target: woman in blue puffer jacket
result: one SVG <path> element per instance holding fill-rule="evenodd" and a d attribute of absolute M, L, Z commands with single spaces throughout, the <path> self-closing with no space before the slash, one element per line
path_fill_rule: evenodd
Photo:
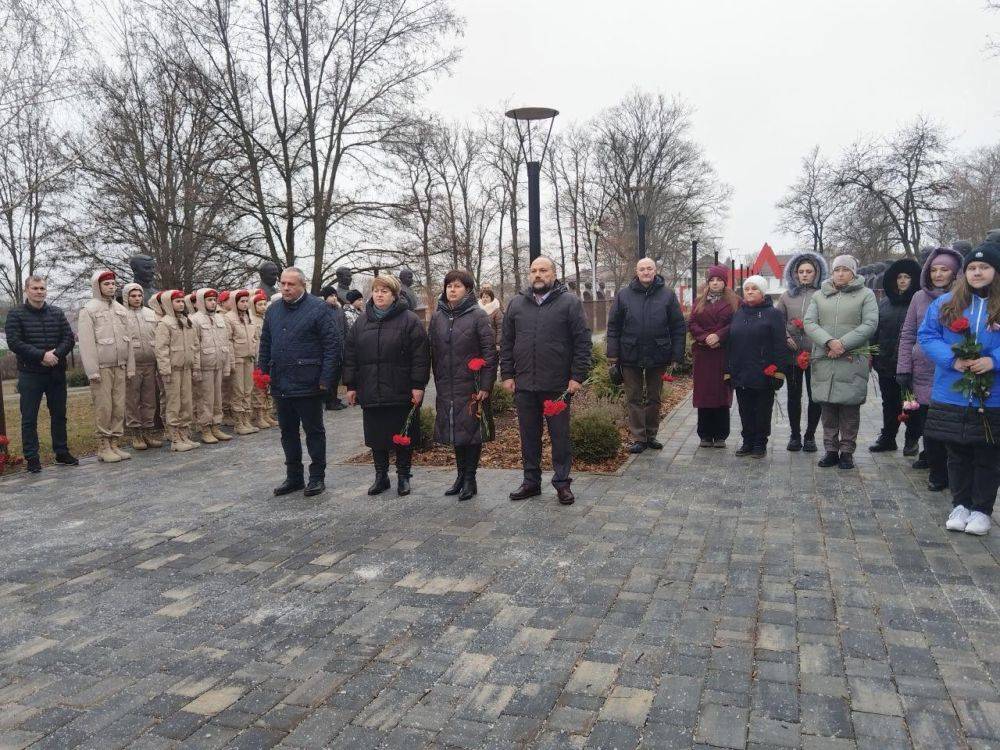
<path fill-rule="evenodd" d="M 986 242 L 967 255 L 964 269 L 951 292 L 940 297 L 929 307 L 918 331 L 920 348 L 936 365 L 925 434 L 947 444 L 949 488 L 953 496 L 953 509 L 946 523 L 946 529 L 981 535 L 988 533 L 1000 478 L 1000 388 L 996 387 L 995 375 L 1000 367 L 1000 264 L 1000 243 Z M 960 382 L 966 371 L 991 378 L 990 390 L 984 401 L 963 392 Z M 971 336 L 981 346 L 981 356 L 973 360 L 957 359 L 952 347 L 967 336 Z"/>

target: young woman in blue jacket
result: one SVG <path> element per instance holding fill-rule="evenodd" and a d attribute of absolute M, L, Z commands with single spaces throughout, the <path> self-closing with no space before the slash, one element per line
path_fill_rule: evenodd
<path fill-rule="evenodd" d="M 1000 366 L 1000 264 L 1000 243 L 985 242 L 966 256 L 963 274 L 959 276 L 951 292 L 936 299 L 929 308 L 918 331 L 920 348 L 936 365 L 925 433 L 947 444 L 949 488 L 953 496 L 953 509 L 946 523 L 946 529 L 978 535 L 988 534 L 991 524 L 991 517 L 1000 480 L 1000 386 L 994 378 Z M 963 393 L 957 385 L 967 371 L 988 377 L 993 382 L 985 399 Z M 952 347 L 967 336 L 972 337 L 981 347 L 981 355 L 974 359 L 957 359 Z"/>

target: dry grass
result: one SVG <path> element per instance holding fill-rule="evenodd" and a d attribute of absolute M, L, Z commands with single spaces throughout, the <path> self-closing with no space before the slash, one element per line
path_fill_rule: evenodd
<path fill-rule="evenodd" d="M 70 450 L 78 457 L 96 453 L 97 443 L 94 427 L 92 403 L 89 391 L 75 391 L 68 394 L 67 409 L 67 427 Z M 8 436 L 10 440 L 9 451 L 12 455 L 22 455 L 19 402 L 12 385 L 4 382 L 4 392 L 7 397 L 4 404 Z M 42 464 L 51 464 L 54 458 L 51 445 L 50 416 L 44 399 L 38 415 L 38 429 Z"/>

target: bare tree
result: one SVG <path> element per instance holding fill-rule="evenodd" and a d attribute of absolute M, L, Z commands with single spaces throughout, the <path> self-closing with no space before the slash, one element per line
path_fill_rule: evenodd
<path fill-rule="evenodd" d="M 494 173 L 501 187 L 500 201 L 505 207 L 510 233 L 510 252 L 512 280 L 511 288 L 516 292 L 523 282 L 521 274 L 521 251 L 519 241 L 519 211 L 522 205 L 519 197 L 520 172 L 524 162 L 519 140 L 515 129 L 507 118 L 483 115 L 483 125 L 487 165 Z M 501 260 L 500 268 L 501 288 L 505 284 L 504 265 Z M 498 252 L 503 256 L 503 245 L 501 240 Z"/>
<path fill-rule="evenodd" d="M 83 198 L 84 218 L 75 247 L 78 257 L 124 268 L 128 256 L 138 252 L 154 257 L 163 287 L 188 289 L 207 284 L 231 285 L 250 277 L 251 249 L 259 237 L 231 196 L 242 179 L 240 152 L 214 118 L 215 106 L 203 72 L 181 53 L 177 41 L 150 31 L 158 26 L 154 17 L 125 13 L 120 20 L 122 35 L 116 64 L 95 68 L 89 82 L 97 107 L 86 137 L 75 144 L 74 151 L 89 190 Z"/>
<path fill-rule="evenodd" d="M 850 191 L 845 194 L 844 208 L 832 220 L 828 229 L 829 241 L 825 247 L 841 249 L 854 255 L 862 265 L 887 259 L 899 245 L 895 226 L 885 211 L 881 203 L 870 194 L 863 191 Z"/>
<path fill-rule="evenodd" d="M 689 109 L 679 101 L 638 91 L 603 112 L 597 119 L 595 127 L 599 162 L 605 189 L 616 209 L 611 213 L 623 237 L 634 236 L 634 232 L 624 231 L 640 213 L 647 216 L 647 254 L 660 262 L 665 270 L 683 266 L 684 239 L 695 229 L 723 218 L 732 190 L 718 179 L 714 169 L 704 156 L 701 148 L 690 136 L 691 122 Z M 635 262 L 634 246 L 627 261 Z"/>
<path fill-rule="evenodd" d="M 949 243 L 957 238 L 969 239 L 975 242 L 983 239 L 990 230 L 1000 225 L 1000 144 L 991 147 L 978 150 L 960 159 L 948 170 L 949 180 L 952 186 L 951 200 L 943 213 L 943 220 L 936 237 L 941 244 Z"/>
<path fill-rule="evenodd" d="M 802 160 L 800 177 L 790 186 L 784 198 L 775 205 L 782 215 L 776 229 L 798 237 L 810 243 L 813 251 L 822 254 L 826 252 L 826 235 L 830 221 L 843 207 L 847 199 L 845 192 L 836 185 L 836 176 L 829 162 L 821 156 L 819 146 L 815 146 Z"/>
<path fill-rule="evenodd" d="M 445 0 L 210 0 L 186 0 L 173 15 L 192 41 L 190 53 L 194 59 L 204 58 L 221 95 L 220 118 L 224 119 L 246 160 L 247 206 L 260 223 L 271 258 L 286 265 L 308 258 L 312 264 L 311 289 L 318 291 L 330 266 L 326 256 L 328 236 L 341 223 L 362 215 L 383 214 L 390 207 L 382 201 L 361 199 L 363 185 L 370 183 L 377 150 L 405 120 L 402 112 L 424 89 L 429 79 L 449 69 L 458 54 L 443 45 L 461 24 Z M 299 250 L 296 234 L 306 221 L 312 250 Z"/>
<path fill-rule="evenodd" d="M 857 142 L 843 157 L 837 173 L 837 184 L 844 188 L 853 188 L 879 205 L 895 234 L 895 242 L 909 256 L 915 256 L 919 251 L 925 226 L 937 220 L 937 214 L 945 207 L 950 186 L 945 173 L 946 140 L 940 128 L 925 117 L 921 117 L 889 138 Z M 858 204 L 854 204 L 868 208 L 868 201 Z"/>
<path fill-rule="evenodd" d="M 60 152 L 59 143 L 62 137 L 57 131 L 45 104 L 31 104 L 16 111 L 3 128 L 4 138 L 0 139 L 0 291 L 13 302 L 23 300 L 23 279 L 28 275 L 45 271 L 50 268 L 65 232 L 69 209 L 66 198 L 72 185 L 72 163 Z"/>

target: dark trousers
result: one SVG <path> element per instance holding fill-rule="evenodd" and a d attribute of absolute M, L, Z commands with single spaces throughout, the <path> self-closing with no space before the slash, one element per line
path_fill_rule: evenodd
<path fill-rule="evenodd" d="M 547 422 L 552 448 L 552 460 L 554 472 L 552 483 L 554 487 L 566 487 L 570 486 L 571 450 L 569 433 L 570 413 L 569 407 L 556 416 L 543 417 L 543 402 L 547 399 L 557 399 L 559 393 L 516 390 L 513 396 L 518 418 L 521 447 L 524 482 L 532 486 L 541 486 L 541 462 L 543 419 Z"/>
<path fill-rule="evenodd" d="M 809 369 L 804 370 L 795 365 L 787 370 L 787 400 L 788 418 L 791 436 L 796 437 L 801 437 L 800 426 L 801 422 L 803 382 L 804 383 L 808 401 L 805 437 L 814 438 L 816 430 L 820 422 L 822 409 L 821 405 L 813 400 L 811 389 L 811 373 Z"/>
<path fill-rule="evenodd" d="M 460 475 L 475 479 L 481 455 L 482 448 L 482 444 L 468 444 L 470 445 L 454 446 L 454 450 L 457 470 Z"/>
<path fill-rule="evenodd" d="M 930 471 L 928 480 L 936 484 L 948 484 L 948 467 L 947 448 L 945 443 L 935 439 L 923 436 L 923 449 L 919 457 L 925 459 Z M 924 423 L 929 409 L 929 405 L 921 405 L 920 409 L 912 413 L 907 426 L 907 436 L 913 427 L 914 440 L 923 434 Z"/>
<path fill-rule="evenodd" d="M 882 437 L 895 440 L 900 424 L 897 417 L 902 413 L 903 398 L 902 389 L 895 380 L 896 376 L 878 372 L 878 380 L 882 401 Z M 908 443 L 912 443 L 918 440 L 922 432 L 922 419 L 914 419 L 914 413 L 910 413 L 910 418 L 906 423 L 904 434 L 904 440 Z"/>
<path fill-rule="evenodd" d="M 338 373 L 332 383 L 330 389 L 327 393 L 324 400 L 325 406 L 330 406 L 341 403 L 338 393 L 340 382 L 340 377 Z"/>
<path fill-rule="evenodd" d="M 754 448 L 765 448 L 771 431 L 771 419 L 775 392 L 770 388 L 737 388 L 736 393 L 742 426 L 743 445 Z"/>
<path fill-rule="evenodd" d="M 701 440 L 725 441 L 730 433 L 730 407 L 719 407 L 717 408 L 697 408 L 697 434 Z"/>
<path fill-rule="evenodd" d="M 403 477 L 410 478 L 411 474 L 412 456 L 412 447 L 394 446 L 395 456 L 396 474 Z M 373 461 L 376 472 L 383 473 L 388 473 L 390 453 L 388 450 L 380 449 L 372 449 Z"/>
<path fill-rule="evenodd" d="M 644 443 L 656 437 L 659 427 L 659 412 L 661 404 L 663 383 L 661 378 L 666 371 L 666 366 L 643 368 L 623 365 L 621 369 L 627 405 L 627 422 L 634 441 Z"/>
<path fill-rule="evenodd" d="M 949 488 L 953 497 L 953 506 L 962 505 L 968 509 L 992 515 L 997 492 L 1000 485 L 1000 446 L 990 445 L 964 445 L 953 443 L 947 443 L 947 457 Z"/>
<path fill-rule="evenodd" d="M 286 471 L 288 478 L 301 479 L 303 475 L 302 450 L 300 435 L 300 425 L 305 434 L 306 446 L 310 457 L 309 476 L 310 480 L 324 480 L 326 464 L 326 438 L 323 417 L 323 396 L 308 396 L 287 398 L 273 397 L 275 404 L 281 435 L 281 442 L 285 457 Z"/>
<path fill-rule="evenodd" d="M 37 431 L 37 419 L 43 395 L 50 414 L 50 429 L 53 453 L 68 453 L 67 423 L 66 419 L 67 391 L 65 371 L 61 369 L 56 369 L 45 373 L 18 373 L 18 389 L 20 400 L 22 449 L 25 460 L 39 458 L 39 443 Z"/>

